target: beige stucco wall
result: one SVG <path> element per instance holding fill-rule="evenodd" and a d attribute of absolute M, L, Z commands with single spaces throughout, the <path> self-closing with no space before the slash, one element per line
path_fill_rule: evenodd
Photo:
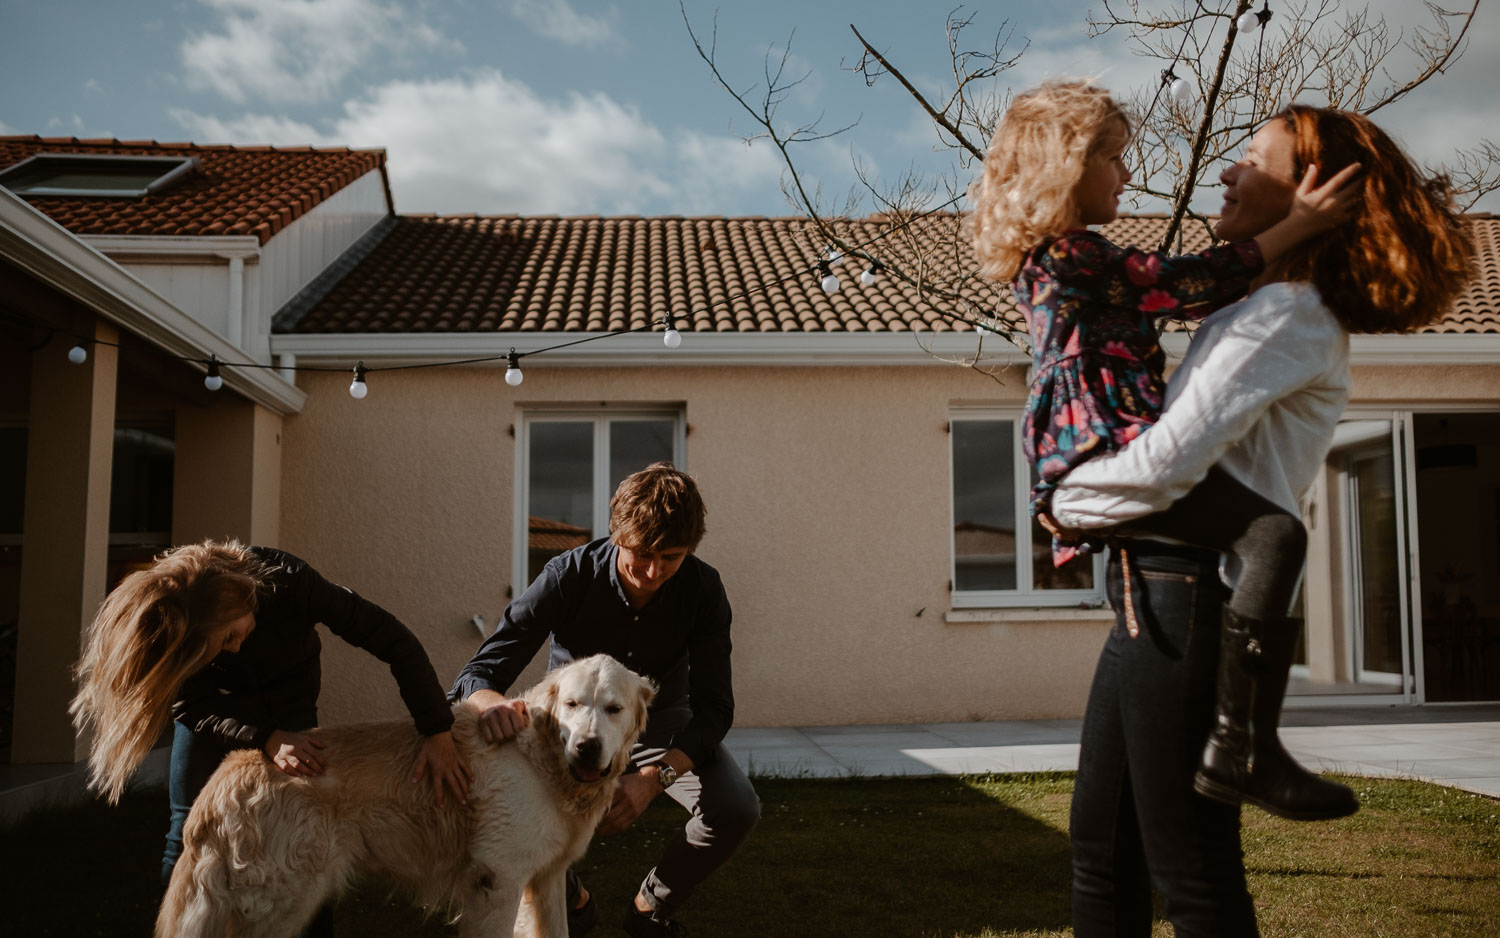
<path fill-rule="evenodd" d="M 280 540 L 281 417 L 261 406 L 234 395 L 216 396 L 208 407 L 196 402 L 180 406 L 176 411 L 172 543 L 185 544 L 208 538 L 236 538 L 247 543 L 274 545 Z"/>
<path fill-rule="evenodd" d="M 374 373 L 366 401 L 350 399 L 345 375 L 302 374 L 298 382 L 310 393 L 304 412 L 284 421 L 281 545 L 399 615 L 420 635 L 446 683 L 481 639 L 469 619 L 478 612 L 494 624 L 511 584 L 516 441 L 508 431 L 527 403 L 687 402 L 686 468 L 699 480 L 709 505 L 709 533 L 699 553 L 722 572 L 733 607 L 739 725 L 838 724 L 1070 716 L 1080 713 L 1106 623 L 1099 619 L 949 623 L 950 541 L 948 410 L 953 402 L 1021 402 L 1025 375 L 1008 375 L 1005 384 L 951 365 L 892 368 L 548 368 L 540 358 L 519 390 L 506 387 L 497 368 Z M 393 682 L 377 662 L 334 641 L 325 653 L 324 722 L 400 714 Z"/>

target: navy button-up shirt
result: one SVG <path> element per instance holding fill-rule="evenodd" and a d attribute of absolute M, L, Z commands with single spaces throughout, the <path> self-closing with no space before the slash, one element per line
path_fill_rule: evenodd
<path fill-rule="evenodd" d="M 551 638 L 549 670 L 594 654 L 607 654 L 658 685 L 652 712 L 688 704 L 692 718 L 670 742 L 699 765 L 710 764 L 734 717 L 731 671 L 730 606 L 717 570 L 691 554 L 641 609 L 632 608 L 618 577 L 618 548 L 605 537 L 553 558 L 526 591 L 508 605 L 501 622 L 457 676 L 448 697 L 456 702 L 484 688 L 505 694 L 545 640 Z"/>

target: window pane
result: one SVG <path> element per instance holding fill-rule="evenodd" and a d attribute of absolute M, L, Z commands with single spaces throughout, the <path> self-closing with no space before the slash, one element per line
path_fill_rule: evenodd
<path fill-rule="evenodd" d="M 529 507 L 528 565 L 529 579 L 534 579 L 550 558 L 589 541 L 593 536 L 593 423 L 578 421 L 534 421 L 529 424 L 530 439 L 528 475 Z"/>
<path fill-rule="evenodd" d="M 1015 541 L 1016 506 L 1015 501 L 1013 423 L 1005 420 L 952 420 L 955 591 L 1015 589 L 1017 585 Z"/>
<path fill-rule="evenodd" d="M 1094 589 L 1094 563 L 1092 554 L 1076 556 L 1061 568 L 1054 566 L 1051 547 L 1051 536 L 1034 520 L 1030 520 L 1032 554 L 1033 588 L 1039 590 L 1078 589 Z M 1030 476 L 1032 486 L 1038 481 L 1038 476 L 1033 467 Z M 1029 518 L 1029 504 L 1026 510 Z"/>
<path fill-rule="evenodd" d="M 675 421 L 668 419 L 650 419 L 646 420 L 615 420 L 609 424 L 609 468 L 608 493 L 612 494 L 625 477 L 657 461 L 673 462 Z"/>
<path fill-rule="evenodd" d="M 140 427 L 118 426 L 114 432 L 110 505 L 110 531 L 116 544 L 129 543 L 164 547 L 170 544 L 174 459 L 174 435 L 171 427 Z"/>
<path fill-rule="evenodd" d="M 1402 669 L 1400 585 L 1400 569 L 1397 555 L 1396 496 L 1392 454 L 1387 450 L 1378 454 L 1352 459 L 1350 469 L 1357 491 L 1358 551 L 1357 566 L 1364 634 L 1362 668 L 1366 671 L 1400 673 Z"/>

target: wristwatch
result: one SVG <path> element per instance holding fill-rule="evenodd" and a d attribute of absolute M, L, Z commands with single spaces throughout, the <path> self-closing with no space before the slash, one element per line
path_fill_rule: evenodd
<path fill-rule="evenodd" d="M 657 764 L 658 773 L 657 776 L 659 784 L 663 790 L 670 788 L 678 779 L 678 771 L 669 764 L 663 761 Z"/>

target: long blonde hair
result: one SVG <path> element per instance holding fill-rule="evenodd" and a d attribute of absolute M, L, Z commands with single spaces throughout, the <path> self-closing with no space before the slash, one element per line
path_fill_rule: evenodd
<path fill-rule="evenodd" d="M 1088 161 L 1112 129 L 1121 126 L 1128 137 L 1132 129 L 1128 116 L 1105 90 L 1084 79 L 1054 80 L 1016 96 L 995 130 L 980 175 L 967 190 L 974 207 L 967 223 L 982 275 L 1006 283 L 1017 275 L 1026 255 L 1041 242 L 1060 234 L 1076 222 L 1078 211 L 1075 195 Z"/>
<path fill-rule="evenodd" d="M 222 646 L 215 638 L 234 620 L 257 607 L 257 592 L 271 571 L 240 542 L 207 542 L 172 549 L 158 557 L 150 568 L 131 573 L 109 594 L 87 632 L 84 652 L 74 671 L 78 689 L 69 709 L 79 733 L 90 732 L 90 787 L 102 792 L 111 803 L 117 802 L 128 780 L 160 736 L 169 721 L 174 700 L 186 679 L 206 665 Z"/>

